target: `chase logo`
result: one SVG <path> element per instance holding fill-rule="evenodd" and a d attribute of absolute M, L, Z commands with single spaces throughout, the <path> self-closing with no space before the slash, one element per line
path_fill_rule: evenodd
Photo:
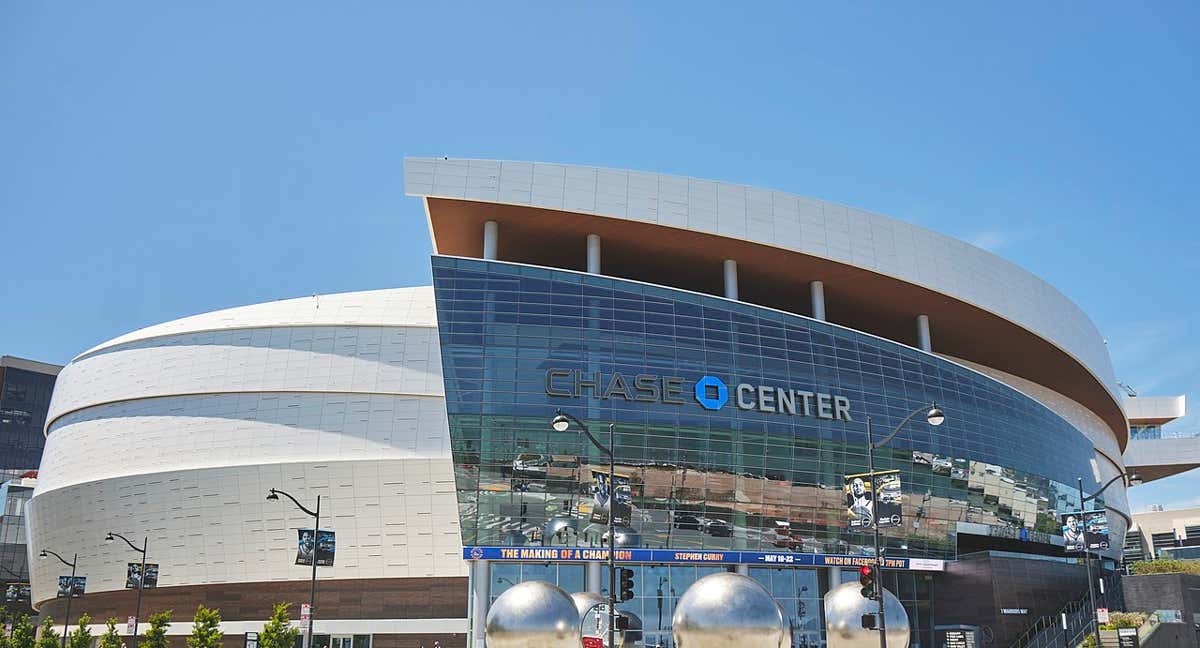
<path fill-rule="evenodd" d="M 695 383 L 694 396 L 697 402 L 704 408 L 708 410 L 720 410 L 728 401 L 729 395 L 727 385 L 719 378 L 706 374 Z"/>

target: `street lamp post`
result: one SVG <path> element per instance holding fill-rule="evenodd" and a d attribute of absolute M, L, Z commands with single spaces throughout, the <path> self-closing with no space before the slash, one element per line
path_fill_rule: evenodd
<path fill-rule="evenodd" d="M 609 501 L 608 530 L 609 549 L 607 559 L 609 570 L 608 614 L 608 648 L 615 648 L 616 592 L 615 527 L 615 518 L 617 495 L 615 480 L 615 455 L 614 451 L 615 433 L 615 424 L 609 423 L 609 438 L 607 447 L 601 444 L 592 434 L 584 422 L 574 416 L 558 409 L 551 423 L 552 428 L 558 432 L 566 432 L 573 421 L 579 427 L 593 445 L 608 456 L 609 461 L 608 478 Z"/>
<path fill-rule="evenodd" d="M 138 583 L 138 588 L 134 620 L 134 626 L 133 637 L 137 638 L 140 621 L 140 611 L 142 599 L 142 595 L 145 579 L 145 570 L 146 556 L 148 545 L 148 537 L 144 538 L 143 546 L 139 548 L 130 541 L 130 540 L 118 533 L 108 532 L 105 538 L 105 544 L 112 544 L 115 538 L 119 538 L 124 541 L 132 549 L 141 554 L 141 559 Z"/>
<path fill-rule="evenodd" d="M 883 594 L 882 571 L 883 560 L 880 542 L 877 490 L 877 483 L 874 473 L 874 451 L 890 442 L 912 418 L 922 411 L 926 411 L 926 421 L 933 426 L 939 426 L 945 421 L 945 414 L 932 402 L 928 407 L 922 406 L 914 410 L 903 419 L 890 434 L 877 443 L 873 441 L 871 416 L 867 416 L 866 427 L 868 446 L 868 469 L 871 489 L 873 538 L 876 567 L 876 597 L 878 605 L 878 616 L 881 648 L 887 648 L 885 612 L 885 603 Z"/>
<path fill-rule="evenodd" d="M 61 647 L 65 648 L 66 644 L 72 599 L 74 598 L 74 580 L 76 572 L 78 557 L 77 553 L 73 555 L 73 560 L 69 562 L 65 560 L 62 556 L 53 551 L 43 548 L 39 554 L 39 558 L 44 560 L 48 555 L 52 555 L 65 565 L 69 566 L 72 570 L 67 590 L 67 603 L 64 624 L 64 628 L 61 640 Z"/>
<path fill-rule="evenodd" d="M 312 565 L 310 587 L 310 602 L 309 617 L 305 635 L 304 648 L 311 648 L 316 605 L 317 561 L 320 512 L 321 495 L 317 495 L 315 511 L 309 509 L 300 503 L 295 497 L 284 491 L 272 488 L 266 498 L 271 501 L 278 501 L 280 493 L 288 498 L 301 510 L 314 518 Z"/>
<path fill-rule="evenodd" d="M 1102 645 L 1099 629 L 1099 623 L 1090 557 L 1090 549 L 1087 537 L 1087 527 L 1084 513 L 1087 501 L 1095 499 L 1113 484 L 1119 480 L 1127 479 L 1127 485 L 1133 485 L 1142 482 L 1136 474 L 1132 475 L 1122 472 L 1107 482 L 1098 490 L 1090 496 L 1086 497 L 1084 495 L 1082 478 L 1078 478 L 1078 488 L 1080 499 L 1080 521 L 1083 525 L 1083 550 L 1089 588 L 1090 615 L 1093 623 L 1094 636 L 1097 646 Z"/>

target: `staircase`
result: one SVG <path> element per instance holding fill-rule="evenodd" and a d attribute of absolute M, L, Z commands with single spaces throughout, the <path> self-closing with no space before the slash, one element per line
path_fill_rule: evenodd
<path fill-rule="evenodd" d="M 1094 632 L 1094 615 L 1091 610 L 1089 596 L 1086 590 L 1080 597 L 1066 604 L 1055 615 L 1039 617 L 1027 631 L 1010 644 L 1010 648 L 1076 648 Z M 1123 596 L 1119 572 L 1113 572 L 1102 576 L 1099 580 L 1103 582 L 1104 594 L 1100 593 L 1097 585 L 1096 606 L 1116 610 L 1123 608 Z M 1066 619 L 1065 628 L 1063 622 L 1064 614 Z"/>

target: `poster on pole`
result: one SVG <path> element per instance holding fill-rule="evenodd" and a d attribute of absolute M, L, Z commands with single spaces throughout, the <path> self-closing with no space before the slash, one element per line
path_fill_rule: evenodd
<path fill-rule="evenodd" d="M 86 585 L 86 576 L 76 576 L 73 578 L 70 576 L 60 576 L 58 580 L 58 589 L 56 595 L 57 598 L 66 598 L 68 597 L 75 598 L 84 596 Z"/>
<path fill-rule="evenodd" d="M 610 505 L 610 493 L 609 476 L 608 471 L 592 470 L 592 485 L 593 495 L 592 510 L 590 518 L 591 522 L 607 524 Z M 629 525 L 631 517 L 632 503 L 630 481 L 630 476 L 617 474 L 613 477 L 616 485 L 615 507 L 613 525 Z"/>
<path fill-rule="evenodd" d="M 148 563 L 145 566 L 145 570 L 144 583 L 141 571 L 141 567 L 140 563 L 127 563 L 127 578 L 125 586 L 128 589 L 138 589 L 139 585 L 143 589 L 155 588 L 157 584 L 159 568 L 158 564 Z"/>
<path fill-rule="evenodd" d="M 31 601 L 31 587 L 29 583 L 7 583 L 4 599 L 5 603 L 22 604 L 28 605 Z"/>
<path fill-rule="evenodd" d="M 846 499 L 846 512 L 850 529 L 870 529 L 874 522 L 876 512 L 873 507 L 878 506 L 878 528 L 900 527 L 902 523 L 901 509 L 902 499 L 900 474 L 898 470 L 867 473 L 848 475 L 844 477 L 844 488 Z M 876 492 L 876 503 L 872 503 L 872 491 Z"/>
<path fill-rule="evenodd" d="M 335 539 L 335 532 L 327 530 L 321 530 L 314 535 L 314 529 L 298 529 L 298 549 L 295 564 L 309 566 L 313 565 L 314 554 L 317 566 L 333 566 L 336 546 Z"/>
<path fill-rule="evenodd" d="M 1089 550 L 1104 550 L 1110 548 L 1109 528 L 1106 511 L 1069 512 L 1062 516 L 1062 531 L 1066 552 L 1084 552 L 1085 546 Z"/>

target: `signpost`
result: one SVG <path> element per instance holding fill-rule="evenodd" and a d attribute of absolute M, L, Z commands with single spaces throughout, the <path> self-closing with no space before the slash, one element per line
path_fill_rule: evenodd
<path fill-rule="evenodd" d="M 1139 640 L 1137 628 L 1120 628 L 1117 630 L 1118 638 L 1118 644 L 1119 648 L 1139 648 Z"/>
<path fill-rule="evenodd" d="M 935 626 L 935 648 L 978 648 L 977 627 L 961 625 L 959 626 Z"/>

